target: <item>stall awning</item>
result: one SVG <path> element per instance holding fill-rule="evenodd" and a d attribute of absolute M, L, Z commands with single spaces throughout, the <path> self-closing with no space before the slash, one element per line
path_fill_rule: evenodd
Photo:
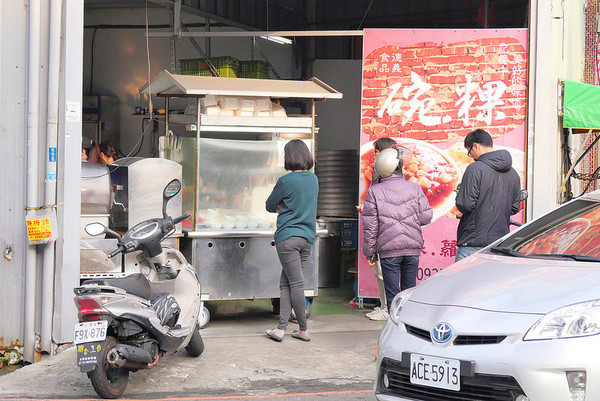
<path fill-rule="evenodd" d="M 563 126 L 567 128 L 582 129 L 600 129 L 600 87 L 592 85 L 571 81 L 564 81 L 563 114 Z"/>
<path fill-rule="evenodd" d="M 342 94 L 316 78 L 312 78 L 306 81 L 234 78 L 182 75 L 172 74 L 164 70 L 150 81 L 150 88 L 152 94 L 163 96 L 201 96 L 208 95 L 231 96 L 247 96 L 281 98 L 325 100 L 323 99 L 342 99 Z M 149 85 L 147 84 L 140 88 L 140 93 L 147 94 L 149 90 Z"/>

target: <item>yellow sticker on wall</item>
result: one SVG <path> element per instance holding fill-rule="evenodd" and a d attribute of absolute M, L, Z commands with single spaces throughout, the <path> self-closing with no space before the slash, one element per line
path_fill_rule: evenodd
<path fill-rule="evenodd" d="M 56 219 L 53 211 L 45 210 L 41 211 L 32 211 L 27 214 L 26 219 L 27 232 L 30 245 L 41 244 L 45 244 L 54 241 L 56 237 Z"/>

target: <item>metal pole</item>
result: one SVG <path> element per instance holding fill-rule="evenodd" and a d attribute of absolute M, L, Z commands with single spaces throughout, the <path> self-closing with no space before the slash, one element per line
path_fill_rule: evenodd
<path fill-rule="evenodd" d="M 170 97 L 165 97 L 165 135 L 168 139 L 169 131 L 169 111 Z"/>
<path fill-rule="evenodd" d="M 484 22 L 483 27 L 485 28 L 489 28 L 489 12 L 490 0 L 484 0 L 484 7 L 483 12 Z"/>
<path fill-rule="evenodd" d="M 196 99 L 197 104 L 196 111 L 197 115 L 196 126 L 196 165 L 195 172 L 196 176 L 195 178 L 196 186 L 194 196 L 194 209 L 192 214 L 193 218 L 193 229 L 196 230 L 198 229 L 197 224 L 197 218 L 196 216 L 198 207 L 199 195 L 199 191 L 201 187 L 200 182 L 200 155 L 201 149 L 200 145 L 201 131 L 201 100 L 199 96 Z"/>
<path fill-rule="evenodd" d="M 205 53 L 209 56 L 207 57 L 211 57 L 211 39 L 210 37 L 206 37 L 205 40 Z M 206 32 L 210 32 L 211 30 L 210 20 L 211 19 L 207 18 L 205 20 L 205 30 Z"/>
<path fill-rule="evenodd" d="M 311 99 L 311 120 L 312 120 L 311 124 L 312 150 L 313 156 L 316 162 L 316 155 L 317 147 L 316 140 L 317 142 L 316 133 L 316 104 L 314 99 Z"/>
<path fill-rule="evenodd" d="M 28 54 L 29 58 L 28 69 L 28 85 L 27 102 L 28 106 L 27 117 L 27 136 L 28 140 L 27 155 L 27 186 L 26 205 L 29 209 L 38 207 L 39 155 L 39 98 L 40 76 L 40 47 L 41 4 L 40 0 L 30 0 L 29 5 L 29 12 L 28 25 L 29 41 Z M 36 311 L 37 261 L 37 250 L 35 245 L 29 245 L 26 253 L 25 291 L 24 360 L 31 363 L 35 362 L 35 336 Z"/>
<path fill-rule="evenodd" d="M 62 0 L 51 0 L 50 11 L 50 28 L 48 73 L 47 120 L 46 145 L 48 158 L 46 160 L 45 204 L 53 206 L 52 213 L 56 213 L 57 167 L 58 119 L 59 80 L 60 76 L 60 43 Z M 42 292 L 41 343 L 41 350 L 52 354 L 52 327 L 54 303 L 55 249 L 55 242 L 45 244 L 43 253 Z M 55 155 L 54 160 L 48 155 Z"/>

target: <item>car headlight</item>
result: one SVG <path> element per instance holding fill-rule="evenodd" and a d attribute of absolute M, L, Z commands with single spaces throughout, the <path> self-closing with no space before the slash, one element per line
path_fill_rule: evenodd
<path fill-rule="evenodd" d="M 399 314 L 402 308 L 409 298 L 412 293 L 416 287 L 414 287 L 403 291 L 397 294 L 392 301 L 390 306 L 389 315 L 390 319 L 396 324 L 400 323 L 399 322 Z"/>
<path fill-rule="evenodd" d="M 524 337 L 524 341 L 580 337 L 595 335 L 600 333 L 600 300 L 592 300 L 559 308 L 549 313 L 535 323 L 528 331 Z"/>

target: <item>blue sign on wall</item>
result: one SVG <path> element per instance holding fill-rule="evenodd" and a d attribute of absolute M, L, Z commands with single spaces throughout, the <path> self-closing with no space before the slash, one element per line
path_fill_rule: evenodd
<path fill-rule="evenodd" d="M 49 150 L 49 162 L 56 162 L 57 148 L 55 147 L 50 147 Z"/>

